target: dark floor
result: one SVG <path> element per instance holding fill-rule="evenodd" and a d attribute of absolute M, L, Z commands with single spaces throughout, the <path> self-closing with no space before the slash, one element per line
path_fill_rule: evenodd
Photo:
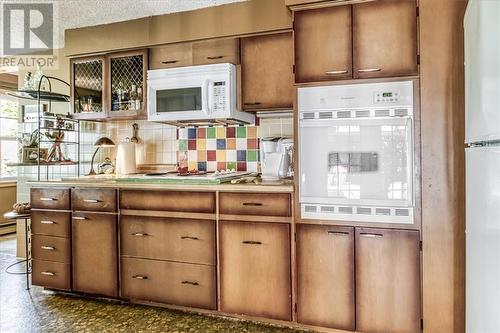
<path fill-rule="evenodd" d="M 0 240 L 0 332 L 135 332 L 201 332 L 205 333 L 220 332 L 281 332 L 292 333 L 301 331 L 278 327 L 257 324 L 257 323 L 218 318 L 159 308 L 136 305 L 124 305 L 113 301 L 83 299 L 76 297 L 45 291 L 39 287 L 33 286 L 30 291 L 25 290 L 25 275 L 12 275 L 5 273 L 5 269 L 8 265 L 17 261 L 15 254 L 16 249 L 15 236 L 2 236 Z M 9 269 L 13 271 L 23 271 L 25 267 L 22 264 Z"/>

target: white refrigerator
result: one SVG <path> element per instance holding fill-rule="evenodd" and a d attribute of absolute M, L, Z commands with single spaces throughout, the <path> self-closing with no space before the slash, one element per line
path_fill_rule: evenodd
<path fill-rule="evenodd" d="M 500 0 L 469 0 L 464 20 L 465 38 L 465 81 L 466 149 L 466 332 L 471 333 L 500 333 Z"/>

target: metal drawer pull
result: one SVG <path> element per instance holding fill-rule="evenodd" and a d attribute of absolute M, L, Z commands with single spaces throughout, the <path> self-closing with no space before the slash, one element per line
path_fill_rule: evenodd
<path fill-rule="evenodd" d="M 260 245 L 263 243 L 259 241 L 244 241 L 241 243 L 245 244 L 256 245 Z"/>
<path fill-rule="evenodd" d="M 207 59 L 210 60 L 221 59 L 225 57 L 226 56 L 220 55 L 218 56 L 207 56 Z"/>
<path fill-rule="evenodd" d="M 55 274 L 54 272 L 46 271 L 42 271 L 41 274 L 43 275 L 50 276 L 54 276 Z"/>
<path fill-rule="evenodd" d="M 52 251 L 56 249 L 55 247 L 51 246 L 41 246 L 41 249 L 47 250 L 51 250 Z"/>
<path fill-rule="evenodd" d="M 86 220 L 87 218 L 86 217 L 74 216 L 71 218 L 74 220 Z"/>
<path fill-rule="evenodd" d="M 255 103 L 244 103 L 244 105 L 252 106 L 255 105 L 259 105 L 262 103 L 258 102 L 253 102 Z"/>
<path fill-rule="evenodd" d="M 146 233 L 132 233 L 133 236 L 148 236 L 148 234 Z"/>
<path fill-rule="evenodd" d="M 252 202 L 245 202 L 244 201 L 243 206 L 263 206 L 263 204 L 262 203 Z"/>
<path fill-rule="evenodd" d="M 58 199 L 54 198 L 46 197 L 42 197 L 38 200 L 43 201 L 55 201 Z"/>
<path fill-rule="evenodd" d="M 382 234 L 370 233 L 360 233 L 360 236 L 364 237 L 375 238 L 382 238 L 383 236 Z"/>
<path fill-rule="evenodd" d="M 347 74 L 348 72 L 348 70 L 338 70 L 334 71 L 326 71 L 325 74 L 328 75 L 334 75 Z"/>
<path fill-rule="evenodd" d="M 95 199 L 94 199 L 84 199 L 83 201 L 87 203 L 98 203 L 102 201 Z"/>
<path fill-rule="evenodd" d="M 41 220 L 40 223 L 43 224 L 56 224 L 56 222 L 48 220 Z"/>
<path fill-rule="evenodd" d="M 342 236 L 348 236 L 349 234 L 349 232 L 332 231 L 327 231 L 327 234 L 331 235 Z"/>
<path fill-rule="evenodd" d="M 169 60 L 165 61 L 162 61 L 162 64 L 174 64 L 180 62 L 177 60 Z"/>
<path fill-rule="evenodd" d="M 134 279 L 143 280 L 147 280 L 148 278 L 147 276 L 141 275 L 135 275 L 131 277 Z"/>
<path fill-rule="evenodd" d="M 190 236 L 182 236 L 179 238 L 184 239 L 199 240 L 199 239 L 198 237 Z"/>
<path fill-rule="evenodd" d="M 189 284 L 194 286 L 198 286 L 199 284 L 198 282 L 186 281 L 182 281 L 181 284 Z"/>
<path fill-rule="evenodd" d="M 381 68 L 370 68 L 366 69 L 359 69 L 358 72 L 363 73 L 378 72 L 382 71 L 381 70 Z"/>

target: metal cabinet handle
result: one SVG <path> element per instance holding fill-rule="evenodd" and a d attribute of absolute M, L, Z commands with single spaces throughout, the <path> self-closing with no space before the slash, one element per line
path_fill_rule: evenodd
<path fill-rule="evenodd" d="M 328 75 L 334 75 L 347 74 L 348 72 L 348 70 L 336 70 L 332 71 L 326 71 L 325 74 Z"/>
<path fill-rule="evenodd" d="M 383 236 L 383 234 L 373 233 L 360 233 L 360 236 L 370 238 L 382 238 Z"/>
<path fill-rule="evenodd" d="M 255 103 L 244 103 L 244 105 L 252 106 L 255 105 L 259 105 L 262 103 L 258 102 L 253 102 Z"/>
<path fill-rule="evenodd" d="M 198 286 L 199 284 L 198 282 L 194 282 L 185 280 L 186 281 L 182 281 L 181 284 L 187 284 L 195 286 Z"/>
<path fill-rule="evenodd" d="M 162 61 L 162 64 L 174 64 L 179 62 L 179 60 L 169 60 L 165 61 Z"/>
<path fill-rule="evenodd" d="M 101 200 L 93 199 L 84 199 L 83 201 L 87 203 L 99 203 L 100 201 Z"/>
<path fill-rule="evenodd" d="M 41 274 L 43 275 L 50 276 L 54 276 L 55 274 L 54 272 L 46 271 L 42 271 Z"/>
<path fill-rule="evenodd" d="M 43 224 L 56 224 L 56 222 L 48 220 L 41 220 L 40 223 Z"/>
<path fill-rule="evenodd" d="M 260 245 L 263 243 L 259 241 L 244 241 L 241 243 L 245 244 L 256 245 Z"/>
<path fill-rule="evenodd" d="M 244 201 L 243 206 L 263 206 L 263 204 L 262 203 L 254 202 L 245 202 Z"/>
<path fill-rule="evenodd" d="M 42 197 L 38 200 L 43 201 L 55 201 L 58 199 L 54 198 L 46 197 Z"/>
<path fill-rule="evenodd" d="M 367 69 L 362 69 L 356 70 L 360 73 L 365 73 L 376 72 L 380 72 L 381 70 L 381 68 L 369 68 Z"/>
<path fill-rule="evenodd" d="M 198 237 L 190 236 L 182 236 L 179 238 L 184 239 L 199 240 L 199 239 Z"/>
<path fill-rule="evenodd" d="M 131 277 L 134 279 L 143 280 L 149 279 L 148 278 L 148 277 L 144 275 L 135 275 Z"/>
<path fill-rule="evenodd" d="M 141 237 L 148 236 L 148 234 L 146 233 L 141 233 L 137 232 L 139 233 L 134 233 L 130 234 L 133 236 L 137 236 Z"/>
<path fill-rule="evenodd" d="M 47 250 L 51 250 L 52 251 L 56 249 L 55 247 L 51 246 L 41 246 L 41 249 Z"/>
<path fill-rule="evenodd" d="M 87 218 L 86 217 L 74 216 L 71 218 L 74 220 L 86 220 Z"/>
<path fill-rule="evenodd" d="M 349 234 L 349 232 L 333 231 L 327 231 L 327 234 L 331 235 L 340 236 L 348 236 Z"/>
<path fill-rule="evenodd" d="M 210 60 L 221 59 L 225 57 L 226 56 L 220 55 L 218 56 L 207 56 L 207 59 Z"/>

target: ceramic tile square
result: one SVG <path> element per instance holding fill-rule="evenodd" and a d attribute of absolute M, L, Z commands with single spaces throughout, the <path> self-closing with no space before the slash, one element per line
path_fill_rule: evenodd
<path fill-rule="evenodd" d="M 218 150 L 222 150 L 226 149 L 226 140 L 224 139 L 216 139 L 216 145 Z"/>
<path fill-rule="evenodd" d="M 206 137 L 206 128 L 198 128 L 197 131 L 197 138 L 200 139 L 205 139 Z"/>
<path fill-rule="evenodd" d="M 186 128 L 179 128 L 178 131 L 178 138 L 181 139 L 188 139 L 188 129 Z"/>
<path fill-rule="evenodd" d="M 247 139 L 247 149 L 258 149 L 258 139 L 254 138 L 251 138 Z"/>
<path fill-rule="evenodd" d="M 246 138 L 246 127 L 241 126 L 236 128 L 236 137 L 239 138 Z"/>
<path fill-rule="evenodd" d="M 196 161 L 189 161 L 188 164 L 188 169 L 191 170 L 196 170 L 198 166 Z"/>
<path fill-rule="evenodd" d="M 227 169 L 232 170 L 236 170 L 236 162 L 227 162 Z"/>
<path fill-rule="evenodd" d="M 178 141 L 178 148 L 180 151 L 184 151 L 188 150 L 188 140 L 180 139 Z M 148 145 L 148 153 L 149 151 L 149 147 L 151 147 L 151 145 Z"/>
<path fill-rule="evenodd" d="M 257 172 L 258 170 L 258 162 L 247 162 L 247 171 L 252 172 Z"/>
<path fill-rule="evenodd" d="M 188 142 L 188 150 L 196 150 L 197 148 L 196 141 L 198 140 L 194 139 L 189 139 Z"/>
<path fill-rule="evenodd" d="M 216 150 L 217 148 L 217 143 L 216 139 L 206 139 L 206 149 L 209 150 Z"/>
<path fill-rule="evenodd" d="M 236 141 L 236 149 L 239 150 L 246 150 L 247 148 L 247 139 L 245 138 L 237 138 Z"/>
<path fill-rule="evenodd" d="M 234 138 L 230 138 L 226 139 L 226 149 L 236 149 L 236 139 Z"/>
<path fill-rule="evenodd" d="M 197 149 L 200 150 L 205 150 L 206 148 L 206 139 L 198 139 L 196 140 L 197 142 Z"/>
<path fill-rule="evenodd" d="M 227 168 L 226 162 L 217 162 L 217 170 L 226 170 Z"/>
<path fill-rule="evenodd" d="M 188 128 L 188 139 L 196 139 L 196 128 Z"/>
<path fill-rule="evenodd" d="M 235 138 L 235 131 L 236 133 L 235 127 L 227 127 L 226 132 L 226 138 Z"/>
<path fill-rule="evenodd" d="M 197 163 L 198 167 L 197 169 L 200 171 L 207 171 L 207 162 L 199 162 Z"/>
<path fill-rule="evenodd" d="M 259 137 L 257 135 L 257 127 L 247 127 L 247 138 L 255 138 Z"/>
<path fill-rule="evenodd" d="M 248 150 L 247 153 L 247 161 L 250 162 L 256 162 L 258 159 L 257 151 L 255 150 Z"/>
<path fill-rule="evenodd" d="M 224 150 L 217 150 L 216 155 L 216 160 L 219 162 L 226 162 L 226 151 Z"/>
<path fill-rule="evenodd" d="M 217 127 L 216 130 L 216 135 L 217 139 L 225 139 L 226 137 L 226 128 L 224 127 Z"/>
<path fill-rule="evenodd" d="M 237 171 L 247 171 L 247 163 L 245 162 L 237 162 Z"/>
<path fill-rule="evenodd" d="M 216 129 L 213 127 L 209 127 L 208 129 L 207 127 L 206 133 L 206 137 L 211 139 L 215 139 L 216 137 Z"/>
<path fill-rule="evenodd" d="M 237 159 L 237 155 L 236 150 L 226 150 L 226 160 L 229 162 L 238 160 Z"/>
<path fill-rule="evenodd" d="M 237 150 L 237 161 L 244 161 L 248 160 L 246 158 L 246 153 L 248 153 L 244 150 Z"/>
<path fill-rule="evenodd" d="M 197 161 L 197 151 L 195 150 L 189 150 L 188 153 L 188 160 L 189 162 L 193 161 Z"/>
<path fill-rule="evenodd" d="M 198 151 L 197 160 L 199 162 L 206 161 L 207 159 L 207 152 L 204 150 L 198 150 L 197 153 Z"/>
<path fill-rule="evenodd" d="M 213 161 L 208 161 L 207 164 L 207 171 L 216 171 L 217 169 L 217 162 Z"/>
<path fill-rule="evenodd" d="M 216 161 L 217 157 L 216 154 L 216 150 L 207 150 L 207 160 L 210 161 Z"/>

